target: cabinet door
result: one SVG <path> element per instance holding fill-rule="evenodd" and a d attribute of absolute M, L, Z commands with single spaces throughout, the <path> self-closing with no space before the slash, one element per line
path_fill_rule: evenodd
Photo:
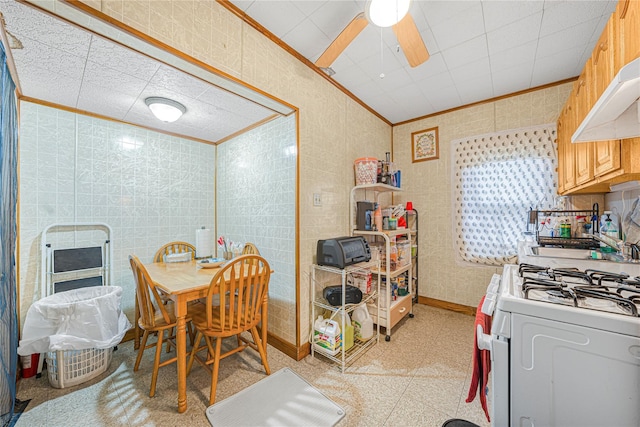
<path fill-rule="evenodd" d="M 619 38 L 616 44 L 618 48 L 619 57 L 616 61 L 616 71 L 623 66 L 640 56 L 640 0 L 620 0 L 617 7 L 616 12 Z"/>
<path fill-rule="evenodd" d="M 557 172 L 558 194 L 563 194 L 565 190 L 565 169 L 564 154 L 565 134 L 565 124 L 563 116 L 564 110 L 561 112 L 557 121 L 557 147 L 558 153 L 557 160 L 558 158 Z"/>
<path fill-rule="evenodd" d="M 618 28 L 617 14 L 614 13 L 612 17 L 607 23 L 594 49 L 591 57 L 592 63 L 590 87 L 591 89 L 591 105 L 595 104 L 601 95 L 615 76 L 615 66 L 614 62 L 615 56 L 615 35 Z M 594 166 L 594 176 L 601 176 L 620 168 L 620 140 L 610 140 L 608 141 L 599 141 L 595 143 L 593 156 Z"/>
<path fill-rule="evenodd" d="M 575 162 L 574 158 L 576 145 L 571 143 L 570 139 L 573 129 L 573 107 L 572 102 L 573 92 L 570 96 L 569 101 L 562 113 L 559 122 L 559 138 L 558 142 L 559 154 L 559 169 L 562 171 L 559 175 L 559 179 L 562 179 L 560 186 L 563 192 L 571 189 L 576 186 L 575 173 Z"/>
<path fill-rule="evenodd" d="M 592 64 L 591 58 L 589 58 L 585 67 L 579 78 L 574 84 L 574 112 L 573 116 L 572 129 L 577 128 L 583 120 L 591 107 L 590 88 L 588 83 Z M 593 158 L 593 143 L 575 143 L 577 144 L 569 144 L 574 147 L 575 169 L 574 168 L 576 185 L 580 185 L 592 181 L 594 177 Z"/>

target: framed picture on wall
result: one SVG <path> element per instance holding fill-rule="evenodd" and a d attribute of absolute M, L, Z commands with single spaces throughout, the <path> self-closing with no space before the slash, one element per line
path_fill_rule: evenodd
<path fill-rule="evenodd" d="M 438 126 L 412 133 L 412 162 L 417 162 L 438 159 L 439 155 Z"/>

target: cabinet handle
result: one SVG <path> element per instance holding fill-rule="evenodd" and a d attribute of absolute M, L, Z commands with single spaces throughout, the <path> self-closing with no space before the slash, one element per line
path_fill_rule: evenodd
<path fill-rule="evenodd" d="M 630 1 L 629 0 L 625 0 L 627 1 L 624 1 L 621 12 L 620 11 L 619 19 L 625 19 L 626 15 L 629 5 Z"/>
<path fill-rule="evenodd" d="M 402 307 L 399 311 L 399 313 L 402 313 L 406 311 L 406 307 Z"/>

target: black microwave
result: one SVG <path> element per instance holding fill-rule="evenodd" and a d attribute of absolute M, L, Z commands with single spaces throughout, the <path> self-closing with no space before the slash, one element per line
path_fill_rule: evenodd
<path fill-rule="evenodd" d="M 371 257 L 371 253 L 368 243 L 364 237 L 360 236 L 346 236 L 337 238 L 323 240 L 319 240 L 317 244 L 317 264 L 322 265 L 336 267 L 341 269 L 353 264 L 370 261 Z"/>

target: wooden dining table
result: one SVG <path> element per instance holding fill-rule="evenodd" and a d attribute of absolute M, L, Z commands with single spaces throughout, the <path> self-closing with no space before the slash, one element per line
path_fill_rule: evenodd
<path fill-rule="evenodd" d="M 186 385 L 186 368 L 187 362 L 186 339 L 187 333 L 186 326 L 187 304 L 191 301 L 206 297 L 212 279 L 221 268 L 203 268 L 198 265 L 196 260 L 190 262 L 170 263 L 149 263 L 144 265 L 148 272 L 151 279 L 156 285 L 161 290 L 174 302 L 175 314 L 177 322 L 176 335 L 177 368 L 178 378 L 178 413 L 184 413 L 187 408 Z M 266 351 L 267 333 L 267 322 L 263 321 L 261 335 Z M 267 299 L 264 300 L 262 310 L 263 319 L 267 320 Z"/>

